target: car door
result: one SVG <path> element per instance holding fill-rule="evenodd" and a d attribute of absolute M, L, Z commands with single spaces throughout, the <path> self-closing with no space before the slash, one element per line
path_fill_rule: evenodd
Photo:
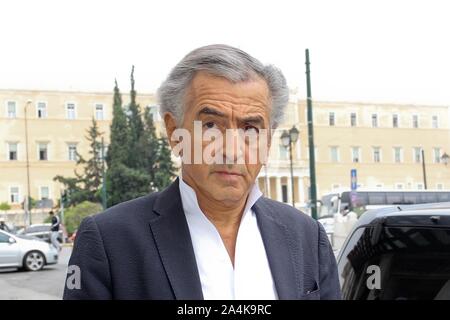
<path fill-rule="evenodd" d="M 5 267 L 16 266 L 20 265 L 19 256 L 20 258 L 20 253 L 19 246 L 15 240 L 12 244 L 10 241 L 11 237 L 7 234 L 0 231 L 0 267 Z"/>

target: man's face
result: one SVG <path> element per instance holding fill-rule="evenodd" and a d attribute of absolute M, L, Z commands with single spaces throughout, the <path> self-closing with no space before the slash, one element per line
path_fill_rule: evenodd
<path fill-rule="evenodd" d="M 192 141 L 191 153 L 194 160 L 194 138 L 199 139 L 194 134 L 194 121 L 201 121 L 202 132 L 211 129 L 221 131 L 223 138 L 223 146 L 220 153 L 224 164 L 205 164 L 203 160 L 201 164 L 194 163 L 182 165 L 183 177 L 195 190 L 209 199 L 220 202 L 226 206 L 233 206 L 238 201 L 246 197 L 262 166 L 260 159 L 253 162 L 249 161 L 249 152 L 258 152 L 257 145 L 252 146 L 257 150 L 248 147 L 248 140 L 242 138 L 235 134 L 227 135 L 226 130 L 232 129 L 236 133 L 238 128 L 248 136 L 257 136 L 261 129 L 270 129 L 270 96 L 266 81 L 259 79 L 234 84 L 224 78 L 214 76 L 199 71 L 192 81 L 186 95 L 186 107 L 182 127 L 191 133 Z M 232 135 L 234 142 L 234 148 L 228 150 L 225 146 Z M 165 117 L 169 138 L 173 132 L 168 124 L 169 117 Z M 201 143 L 203 151 L 211 141 L 205 141 Z M 270 143 L 270 133 L 267 142 L 267 149 Z M 238 158 L 241 158 L 241 164 L 236 164 Z M 238 139 L 242 147 L 238 147 Z M 229 164 L 225 162 L 232 162 L 235 164 Z"/>

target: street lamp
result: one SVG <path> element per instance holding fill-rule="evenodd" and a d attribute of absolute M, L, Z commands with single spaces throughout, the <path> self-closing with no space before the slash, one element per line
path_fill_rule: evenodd
<path fill-rule="evenodd" d="M 30 202 L 30 177 L 29 162 L 28 141 L 28 133 L 27 112 L 27 108 L 32 102 L 32 100 L 27 100 L 27 102 L 24 108 L 25 131 L 25 139 L 26 160 L 27 182 L 27 196 L 24 203 L 25 215 L 25 226 L 31 224 Z"/>
<path fill-rule="evenodd" d="M 297 142 L 299 135 L 299 131 L 294 125 L 289 131 L 285 130 L 283 132 L 280 138 L 282 144 L 285 148 L 289 148 L 290 162 L 291 185 L 292 197 L 292 203 L 293 207 L 295 207 L 294 194 L 294 185 L 293 166 L 292 153 L 293 145 Z"/>

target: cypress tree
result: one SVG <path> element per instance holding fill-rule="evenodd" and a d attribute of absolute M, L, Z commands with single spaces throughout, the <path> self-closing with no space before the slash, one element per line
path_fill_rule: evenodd
<path fill-rule="evenodd" d="M 128 157 L 128 166 L 132 168 L 138 169 L 142 168 L 142 164 L 140 160 L 143 156 L 141 147 L 140 149 L 141 140 L 144 130 L 144 126 L 142 118 L 142 114 L 139 106 L 136 101 L 137 93 L 135 89 L 134 70 L 134 66 L 132 66 L 131 77 L 130 103 L 128 106 L 128 120 L 130 135 L 130 140 L 129 145 L 130 147 L 129 154 L 133 156 Z"/>
<path fill-rule="evenodd" d="M 169 186 L 175 176 L 177 170 L 172 161 L 171 154 L 171 150 L 166 138 L 162 136 L 159 140 L 158 156 L 157 167 L 155 171 L 154 183 L 156 190 L 160 191 Z"/>
<path fill-rule="evenodd" d="M 115 82 L 113 102 L 113 116 L 112 123 L 110 129 L 110 144 L 108 148 L 108 152 L 106 158 L 106 160 L 108 167 L 111 167 L 113 162 L 126 163 L 129 157 L 129 150 L 130 134 L 127 122 L 127 117 L 124 111 L 122 103 L 122 97 L 116 81 Z"/>

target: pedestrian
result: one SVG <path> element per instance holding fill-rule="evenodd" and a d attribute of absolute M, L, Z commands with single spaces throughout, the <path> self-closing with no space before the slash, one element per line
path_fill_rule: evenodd
<path fill-rule="evenodd" d="M 55 213 L 51 210 L 49 213 L 49 214 L 51 217 L 51 224 L 52 222 L 51 229 L 51 242 L 54 247 L 59 251 L 61 251 L 61 246 L 58 241 L 59 232 L 60 224 L 60 220 L 58 216 L 54 214 Z"/>
<path fill-rule="evenodd" d="M 7 232 L 11 232 L 10 228 L 6 225 L 5 220 L 4 218 L 0 218 L 0 230 L 6 231 Z"/>

